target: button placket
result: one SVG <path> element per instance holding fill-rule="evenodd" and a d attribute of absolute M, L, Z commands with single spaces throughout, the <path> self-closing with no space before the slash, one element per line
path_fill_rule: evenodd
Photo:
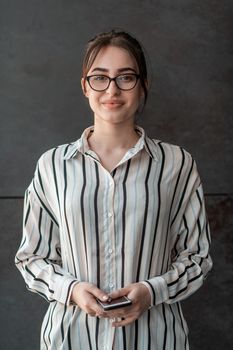
<path fill-rule="evenodd" d="M 108 219 L 108 236 L 107 245 L 106 249 L 107 255 L 106 259 L 109 264 L 108 267 L 109 265 L 108 281 L 106 281 L 108 286 L 109 291 L 113 290 L 115 286 L 115 275 L 114 270 L 115 266 L 114 259 L 114 245 L 113 247 L 115 234 L 114 231 L 114 198 L 115 186 L 114 181 L 111 175 L 109 173 L 109 209 L 107 215 Z"/>

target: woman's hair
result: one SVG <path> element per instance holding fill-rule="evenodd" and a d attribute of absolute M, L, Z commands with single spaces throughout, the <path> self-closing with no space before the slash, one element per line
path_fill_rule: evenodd
<path fill-rule="evenodd" d="M 100 34 L 96 36 L 88 42 L 86 49 L 85 55 L 83 61 L 82 74 L 85 79 L 95 59 L 102 48 L 108 46 L 114 46 L 126 49 L 135 59 L 137 63 L 139 70 L 140 80 L 144 93 L 144 106 L 146 103 L 148 93 L 147 74 L 147 69 L 145 57 L 144 53 L 140 44 L 137 39 L 133 37 L 128 33 L 124 31 L 111 30 L 110 32 L 105 32 Z"/>

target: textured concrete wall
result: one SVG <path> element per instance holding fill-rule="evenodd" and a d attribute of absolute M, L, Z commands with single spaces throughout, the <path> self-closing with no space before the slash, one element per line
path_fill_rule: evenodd
<path fill-rule="evenodd" d="M 137 123 L 144 127 L 150 136 L 180 145 L 192 153 L 197 162 L 204 186 L 213 239 L 212 252 L 214 260 L 214 270 L 201 290 L 183 303 L 190 330 L 192 350 L 230 348 L 233 320 L 230 310 L 230 297 L 233 291 L 232 278 L 233 243 L 232 236 L 233 186 L 231 173 L 233 166 L 233 146 L 232 87 L 233 55 L 231 43 L 232 15 L 233 7 L 231 1 L 157 0 L 102 1 L 52 0 L 48 1 L 22 0 L 0 0 L 0 216 L 0 269 L 1 273 L 0 304 L 0 349 L 38 349 L 40 324 L 47 305 L 41 298 L 27 291 L 23 281 L 13 264 L 13 259 L 21 238 L 22 214 L 22 197 L 34 171 L 36 160 L 48 148 L 77 139 L 84 128 L 92 124 L 92 116 L 82 95 L 80 85 L 82 52 L 87 40 L 98 32 L 120 26 L 133 33 L 143 44 L 150 60 L 151 84 L 150 98 L 144 114 Z"/>

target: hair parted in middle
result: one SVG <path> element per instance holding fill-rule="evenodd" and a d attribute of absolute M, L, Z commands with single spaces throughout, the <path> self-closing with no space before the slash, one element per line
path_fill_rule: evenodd
<path fill-rule="evenodd" d="M 144 92 L 144 105 L 146 104 L 148 93 L 148 87 L 147 68 L 145 56 L 142 47 L 136 38 L 124 31 L 111 30 L 110 32 L 101 33 L 96 36 L 89 41 L 87 45 L 85 54 L 83 60 L 82 73 L 84 80 L 88 73 L 98 54 L 103 47 L 110 46 L 115 46 L 127 50 L 135 59 L 139 69 L 140 81 L 142 87 Z"/>

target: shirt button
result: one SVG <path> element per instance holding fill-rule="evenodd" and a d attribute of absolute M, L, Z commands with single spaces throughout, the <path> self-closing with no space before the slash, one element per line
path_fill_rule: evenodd
<path fill-rule="evenodd" d="M 111 288 L 115 285 L 113 283 L 109 283 L 109 287 Z"/>
<path fill-rule="evenodd" d="M 108 215 L 109 218 L 113 216 L 113 213 L 111 212 L 109 212 Z"/>
<path fill-rule="evenodd" d="M 112 254 L 113 250 L 114 249 L 109 248 L 111 249 L 108 250 L 109 254 Z"/>

